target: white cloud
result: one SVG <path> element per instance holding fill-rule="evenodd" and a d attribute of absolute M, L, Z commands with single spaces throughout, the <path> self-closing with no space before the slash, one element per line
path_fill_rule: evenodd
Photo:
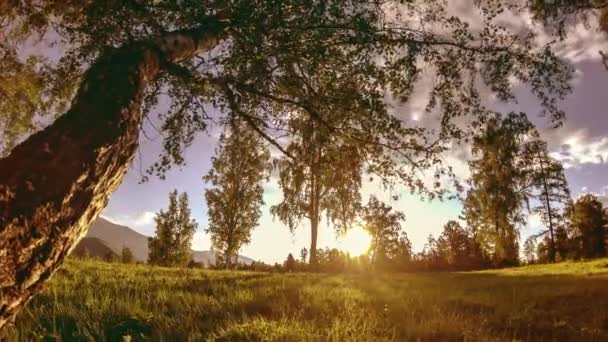
<path fill-rule="evenodd" d="M 154 220 L 156 213 L 149 211 L 145 211 L 136 215 L 109 215 L 106 213 L 102 214 L 102 217 L 112 222 L 132 228 L 149 228 L 154 224 Z"/>
<path fill-rule="evenodd" d="M 559 56 L 573 63 L 579 63 L 589 61 L 597 61 L 601 60 L 601 56 L 598 51 L 604 51 L 608 49 L 608 41 L 607 36 L 597 30 L 598 24 L 596 17 L 589 17 L 588 23 L 581 22 L 569 28 L 567 37 L 563 40 L 556 39 L 555 35 L 547 31 L 543 25 L 533 19 L 532 14 L 528 11 L 505 11 L 498 19 L 501 24 L 508 28 L 513 32 L 529 32 L 535 34 L 535 44 L 540 47 L 552 44 L 553 51 Z"/>
<path fill-rule="evenodd" d="M 608 162 L 608 137 L 588 137 L 584 131 L 579 131 L 573 133 L 562 140 L 562 144 L 557 151 L 551 153 L 551 156 L 562 162 L 565 168 L 579 167 L 584 164 L 603 164 Z"/>

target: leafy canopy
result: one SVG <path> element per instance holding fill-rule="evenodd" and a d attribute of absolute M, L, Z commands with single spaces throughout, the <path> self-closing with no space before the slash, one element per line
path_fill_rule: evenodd
<path fill-rule="evenodd" d="M 364 158 L 368 171 L 388 180 L 399 180 L 415 191 L 426 190 L 417 170 L 432 168 L 439 174 L 450 174 L 450 170 L 442 167 L 439 154 L 446 150 L 448 140 L 465 138 L 488 112 L 481 100 L 483 91 L 488 90 L 502 100 L 513 100 L 514 79 L 529 84 L 531 90 L 540 100 L 543 110 L 555 125 L 564 117 L 555 103 L 569 91 L 570 69 L 547 48 L 536 48 L 532 37 L 509 31 L 495 18 L 510 7 L 496 1 L 477 1 L 477 10 L 482 19 L 482 27 L 473 27 L 450 11 L 448 2 L 441 0 L 410 1 L 314 0 L 206 0 L 199 1 L 141 0 L 118 1 L 12 0 L 0 9 L 11 52 L 28 45 L 26 38 L 43 34 L 53 45 L 58 61 L 41 61 L 37 67 L 27 67 L 37 75 L 24 87 L 32 89 L 30 98 L 69 100 L 85 68 L 107 48 L 142 41 L 154 44 L 153 38 L 166 32 L 215 24 L 224 28 L 220 36 L 224 41 L 218 48 L 195 56 L 178 64 L 165 64 L 161 75 L 149 87 L 144 106 L 145 115 L 150 116 L 160 100 L 169 102 L 168 110 L 158 112 L 159 119 L 149 119 L 163 136 L 163 152 L 147 173 L 161 177 L 174 165 L 184 165 L 183 151 L 217 114 L 209 108 L 217 108 L 221 116 L 241 116 L 255 130 L 279 149 L 287 153 L 282 136 L 291 136 L 293 115 L 311 117 L 336 139 L 355 145 Z M 427 109 L 440 124 L 434 129 L 423 127 L 395 112 L 389 103 L 408 101 L 422 78 L 431 80 Z M 6 127 L 31 127 L 29 118 L 47 111 L 40 103 L 28 107 L 27 113 L 9 114 L 0 118 Z M 43 87 L 55 90 L 41 97 L 36 84 L 48 68 L 51 81 Z M 349 115 L 349 120 L 334 122 L 326 118 L 333 115 Z M 460 117 L 469 117 L 462 126 Z"/>
<path fill-rule="evenodd" d="M 213 247 L 223 252 L 224 261 L 229 268 L 236 261 L 237 253 L 242 246 L 250 242 L 251 232 L 257 225 L 261 214 L 261 207 L 263 203 L 264 182 L 268 176 L 270 167 L 270 156 L 260 137 L 243 122 L 235 120 L 226 125 L 225 131 L 220 137 L 216 155 L 212 160 L 212 167 L 204 179 L 211 187 L 204 191 L 208 209 L 209 225 L 206 232 L 210 234 Z"/>
<path fill-rule="evenodd" d="M 162 210 L 155 216 L 156 228 L 155 236 L 148 239 L 149 252 L 148 259 L 148 263 L 166 266 L 187 266 L 191 260 L 191 242 L 198 225 L 195 220 L 191 218 L 191 212 L 189 205 L 187 193 L 179 195 L 177 189 L 169 194 L 169 205 L 166 211 Z"/>

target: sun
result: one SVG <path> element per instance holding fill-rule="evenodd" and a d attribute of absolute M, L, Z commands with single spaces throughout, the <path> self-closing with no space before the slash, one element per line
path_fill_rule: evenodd
<path fill-rule="evenodd" d="M 354 227 L 347 232 L 341 239 L 342 250 L 346 251 L 352 256 L 358 256 L 364 254 L 369 250 L 371 242 L 371 238 L 367 231 L 365 231 L 362 227 L 358 226 L 359 227 Z"/>

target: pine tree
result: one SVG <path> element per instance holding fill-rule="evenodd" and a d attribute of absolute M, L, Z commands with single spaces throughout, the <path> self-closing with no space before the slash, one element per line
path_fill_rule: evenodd
<path fill-rule="evenodd" d="M 163 266 L 173 266 L 186 267 L 191 260 L 191 241 L 197 226 L 196 220 L 192 219 L 189 206 L 187 192 L 179 195 L 177 189 L 169 194 L 169 205 L 166 211 L 162 210 L 155 216 L 156 228 L 155 237 L 149 238 L 148 242 L 149 248 L 148 263 Z"/>
<path fill-rule="evenodd" d="M 126 247 L 123 247 L 121 251 L 121 255 L 120 257 L 121 263 L 133 263 L 134 261 L 134 256 L 130 248 Z"/>
<path fill-rule="evenodd" d="M 238 252 L 243 245 L 249 243 L 252 230 L 257 226 L 261 213 L 261 207 L 263 203 L 263 185 L 268 176 L 270 155 L 268 151 L 263 144 L 260 137 L 243 122 L 234 118 L 229 124 L 219 140 L 219 146 L 212 161 L 212 168 L 204 178 L 205 182 L 212 186 L 204 191 L 208 209 L 209 225 L 206 231 L 211 237 L 212 246 L 223 253 L 224 266 L 230 269 L 236 265 L 238 258 Z"/>
<path fill-rule="evenodd" d="M 564 209 L 571 200 L 570 194 L 562 163 L 549 156 L 546 143 L 540 140 L 535 140 L 525 143 L 522 155 L 525 175 L 528 179 L 527 189 L 529 192 L 529 197 L 535 198 L 540 204 L 533 208 L 533 212 L 539 215 L 542 222 L 547 225 L 549 237 L 548 254 L 548 258 L 551 263 L 556 261 L 557 248 L 556 236 L 559 223 L 565 220 L 564 213 Z M 560 259 L 565 256 L 560 254 Z"/>
<path fill-rule="evenodd" d="M 606 227 L 608 220 L 605 210 L 602 204 L 595 195 L 587 194 L 580 197 L 567 209 L 573 235 L 572 239 L 577 243 L 575 246 L 578 256 L 586 258 L 594 258 L 606 256 Z"/>

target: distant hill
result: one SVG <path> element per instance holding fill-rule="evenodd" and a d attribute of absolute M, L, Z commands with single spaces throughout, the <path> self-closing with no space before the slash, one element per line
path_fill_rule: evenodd
<path fill-rule="evenodd" d="M 148 255 L 148 237 L 135 231 L 131 228 L 113 223 L 103 218 L 99 217 L 91 226 L 88 231 L 86 237 L 99 239 L 109 248 L 117 254 L 121 253 L 123 247 L 128 247 L 133 253 L 135 260 L 146 263 Z"/>
<path fill-rule="evenodd" d="M 117 256 L 117 254 L 111 249 L 101 240 L 97 238 L 91 237 L 85 237 L 76 247 L 71 254 L 78 257 L 91 257 L 95 258 L 104 259 L 108 258 L 108 256 Z"/>
<path fill-rule="evenodd" d="M 132 252 L 136 261 L 142 262 L 146 262 L 148 257 L 148 236 L 139 233 L 129 227 L 113 223 L 101 217 L 99 217 L 90 227 L 85 238 L 77 246 L 74 251 L 74 255 L 80 256 L 86 253 L 91 256 L 103 258 L 110 252 L 120 255 L 123 247 L 128 247 Z M 216 253 L 213 251 L 198 251 L 192 250 L 193 261 L 207 265 L 214 264 L 216 259 Z M 248 263 L 252 263 L 254 260 L 243 256 L 239 256 L 239 262 Z"/>

